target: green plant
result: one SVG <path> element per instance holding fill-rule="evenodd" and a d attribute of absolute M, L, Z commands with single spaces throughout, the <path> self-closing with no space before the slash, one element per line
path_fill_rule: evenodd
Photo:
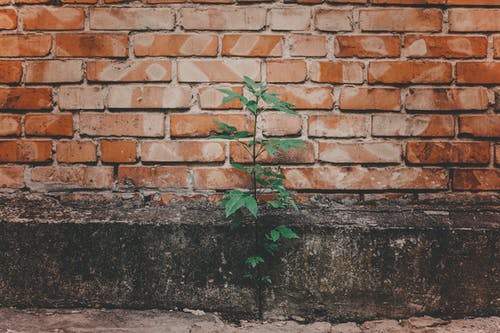
<path fill-rule="evenodd" d="M 231 229 L 237 229 L 249 216 L 253 221 L 252 225 L 253 233 L 253 248 L 245 260 L 248 271 L 245 276 L 254 282 L 256 290 L 256 303 L 258 310 L 258 317 L 262 320 L 262 293 L 266 285 L 272 282 L 267 272 L 263 269 L 263 265 L 271 258 L 278 254 L 280 240 L 298 238 L 297 234 L 291 229 L 285 225 L 273 226 L 264 224 L 259 215 L 260 206 L 267 206 L 272 209 L 282 209 L 289 208 L 298 209 L 290 193 L 284 186 L 285 176 L 270 167 L 265 167 L 259 163 L 259 157 L 266 153 L 271 156 L 280 150 L 286 152 L 292 149 L 306 149 L 303 140 L 295 139 L 260 138 L 257 133 L 259 118 L 262 113 L 268 110 L 275 110 L 294 115 L 299 114 L 292 110 L 293 105 L 280 100 L 277 94 L 268 92 L 266 85 L 262 83 L 257 83 L 248 77 L 244 77 L 245 88 L 252 97 L 248 98 L 229 90 L 221 89 L 220 91 L 225 94 L 222 104 L 238 99 L 243 105 L 243 109 L 249 112 L 253 120 L 253 131 L 240 131 L 235 127 L 222 122 L 217 122 L 219 134 L 211 137 L 237 141 L 246 151 L 251 158 L 251 163 L 246 165 L 233 163 L 232 166 L 248 175 L 251 180 L 251 187 L 244 190 L 233 190 L 226 192 L 221 204 L 225 210 L 225 219 L 229 221 Z M 261 197 L 262 193 L 271 194 L 271 196 Z"/>

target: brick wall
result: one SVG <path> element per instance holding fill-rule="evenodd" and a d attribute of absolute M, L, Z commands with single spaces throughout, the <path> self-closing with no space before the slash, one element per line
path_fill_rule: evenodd
<path fill-rule="evenodd" d="M 404 192 L 500 191 L 500 84 L 500 0 L 299 0 L 295 3 L 266 1 L 198 0 L 149 0 L 130 2 L 115 0 L 0 0 L 0 191 L 50 191 L 71 190 L 117 192 L 143 190 L 180 193 L 191 193 L 245 186 L 247 179 L 230 169 L 230 161 L 246 162 L 239 146 L 207 138 L 215 128 L 213 120 L 219 119 L 241 128 L 250 128 L 249 119 L 240 111 L 238 102 L 220 106 L 222 96 L 215 88 L 228 87 L 240 92 L 242 75 L 266 82 L 301 113 L 299 117 L 270 112 L 262 120 L 262 135 L 300 137 L 307 140 L 310 150 L 262 157 L 265 162 L 285 164 L 288 188 L 307 191 L 358 192 Z"/>

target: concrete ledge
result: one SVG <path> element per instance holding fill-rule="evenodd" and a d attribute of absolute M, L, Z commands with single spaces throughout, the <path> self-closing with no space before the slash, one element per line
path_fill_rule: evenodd
<path fill-rule="evenodd" d="M 35 307 L 60 307 L 161 308 L 198 308 L 240 317 L 251 316 L 255 313 L 252 287 L 241 277 L 243 268 L 241 262 L 248 244 L 244 232 L 232 233 L 218 218 L 221 212 L 209 204 L 178 204 L 166 206 L 154 206 L 133 202 L 64 203 L 52 198 L 39 197 L 2 196 L 0 202 L 0 306 Z M 347 206 L 333 204 L 328 206 L 308 205 L 299 213 L 274 212 L 265 216 L 266 223 L 286 223 L 294 226 L 302 236 L 300 240 L 289 243 L 285 256 L 275 263 L 276 267 L 271 276 L 275 284 L 265 292 L 265 316 L 275 318 L 297 315 L 308 318 L 332 320 L 364 320 L 376 318 L 399 318 L 422 314 L 450 317 L 496 315 L 500 314 L 500 211 L 495 203 L 469 205 Z"/>

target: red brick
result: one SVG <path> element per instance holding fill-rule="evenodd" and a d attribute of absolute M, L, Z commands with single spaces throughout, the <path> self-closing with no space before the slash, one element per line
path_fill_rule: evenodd
<path fill-rule="evenodd" d="M 271 155 L 265 150 L 257 159 L 258 163 L 275 164 L 307 164 L 315 162 L 315 156 L 314 145 L 310 142 L 304 142 L 304 146 L 307 149 L 302 149 L 294 148 L 287 151 L 280 150 Z M 242 144 L 234 141 L 230 145 L 230 152 L 231 162 L 236 163 L 251 163 L 253 158 L 250 156 Z M 259 145 L 256 149 L 260 149 Z"/>
<path fill-rule="evenodd" d="M 75 141 L 66 140 L 57 142 L 56 149 L 56 153 L 57 161 L 63 163 L 81 163 L 94 162 L 97 160 L 96 149 L 96 144 L 91 141 L 87 140 L 81 140 Z"/>
<path fill-rule="evenodd" d="M 495 164 L 500 165 L 500 144 L 496 144 L 495 147 Z"/>
<path fill-rule="evenodd" d="M 251 185 L 251 180 L 249 175 L 233 168 L 197 168 L 193 170 L 194 178 L 194 189 L 199 190 L 222 190 L 238 188 L 249 188 Z"/>
<path fill-rule="evenodd" d="M 52 155 L 52 145 L 51 141 L 45 140 L 28 140 L 24 139 L 22 140 L 8 140 L 10 141 L 2 140 L 0 142 L 0 162 L 45 162 L 51 159 Z"/>
<path fill-rule="evenodd" d="M 327 55 L 327 40 L 326 36 L 313 35 L 301 34 L 294 34 L 289 37 L 290 49 L 290 55 L 293 56 L 319 57 L 323 57 Z"/>
<path fill-rule="evenodd" d="M 5 110 L 47 110 L 52 108 L 52 89 L 48 88 L 0 88 L 0 109 Z"/>
<path fill-rule="evenodd" d="M 364 115 L 337 115 L 329 114 L 327 115 L 310 115 L 308 121 L 308 135 L 312 137 L 335 137 L 339 138 L 358 137 L 366 137 L 368 134 L 368 118 Z"/>
<path fill-rule="evenodd" d="M 243 86 L 225 86 L 205 86 L 199 88 L 199 97 L 200 107 L 203 109 L 242 109 L 242 103 L 236 99 L 230 102 L 221 105 L 223 99 L 226 95 L 221 92 L 217 89 L 227 89 L 239 94 L 243 94 Z"/>
<path fill-rule="evenodd" d="M 329 61 L 320 61 L 311 63 L 310 76 L 312 81 L 316 82 L 339 83 L 363 83 L 364 79 L 364 64 L 360 62 L 337 61 L 333 62 Z"/>
<path fill-rule="evenodd" d="M 261 64 L 260 60 L 248 59 L 228 59 L 218 60 L 179 60 L 177 69 L 178 79 L 181 82 L 242 82 L 242 77 L 246 75 L 256 81 L 260 81 L 261 77 L 260 70 Z"/>
<path fill-rule="evenodd" d="M 200 141 L 143 141 L 141 144 L 141 160 L 144 162 L 221 162 L 225 160 L 225 144 L 220 142 Z"/>
<path fill-rule="evenodd" d="M 488 190 L 493 190 L 497 191 L 500 190 L 500 169 L 454 169 L 453 172 L 453 190 L 470 190 L 474 191 L 483 190 L 490 191 Z"/>
<path fill-rule="evenodd" d="M 35 189 L 39 187 L 46 190 L 71 189 L 76 189 L 80 188 L 85 189 L 108 189 L 112 187 L 113 183 L 113 167 L 97 166 L 45 166 L 41 167 L 34 167 L 31 173 L 31 178 L 34 183 L 29 185 Z"/>
<path fill-rule="evenodd" d="M 473 6 L 484 5 L 498 5 L 498 0 L 447 0 L 447 4 L 450 5 L 469 5 Z"/>
<path fill-rule="evenodd" d="M 450 83 L 452 79 L 452 68 L 451 63 L 441 62 L 429 62 L 407 61 L 382 61 L 378 62 L 370 62 L 368 69 L 368 83 L 387 83 L 391 84 L 398 83 Z"/>
<path fill-rule="evenodd" d="M 125 34 L 56 34 L 56 55 L 59 57 L 126 57 L 128 54 L 128 36 Z"/>
<path fill-rule="evenodd" d="M 99 1 L 97 0 L 62 0 L 60 1 L 64 4 L 95 4 Z M 105 0 L 105 2 L 109 2 L 106 0 Z"/>
<path fill-rule="evenodd" d="M 412 5 L 423 5 L 425 4 L 430 5 L 447 4 L 445 3 L 449 0 L 371 0 L 371 3 L 376 4 L 400 4 L 405 5 L 403 4 Z"/>
<path fill-rule="evenodd" d="M 310 9 L 302 7 L 287 7 L 285 8 L 275 8 L 271 9 L 270 16 L 270 26 L 272 30 L 285 30 L 283 31 L 298 30 L 302 31 L 304 30 L 308 30 L 310 25 Z"/>
<path fill-rule="evenodd" d="M 477 58 L 486 57 L 487 53 L 488 42 L 486 36 L 471 36 L 449 35 L 439 36 L 411 35 L 405 37 L 404 55 L 411 58 Z"/>
<path fill-rule="evenodd" d="M 102 88 L 97 86 L 63 86 L 59 88 L 58 97 L 58 104 L 60 109 L 65 110 L 100 110 L 104 109 L 104 92 Z"/>
<path fill-rule="evenodd" d="M 9 8 L 0 8 L 0 30 L 12 30 L 17 28 L 17 15 L 16 10 Z"/>
<path fill-rule="evenodd" d="M 182 27 L 186 30 L 261 30 L 266 24 L 266 8 L 246 7 L 229 7 L 225 8 L 219 7 L 217 8 L 181 8 L 179 12 Z"/>
<path fill-rule="evenodd" d="M 22 65 L 20 61 L 0 61 L 0 83 L 19 83 L 21 79 L 22 75 Z"/>
<path fill-rule="evenodd" d="M 460 62 L 456 64 L 456 77 L 457 83 L 474 84 L 500 84 L 500 62 Z M 499 16 L 500 18 L 500 11 Z"/>
<path fill-rule="evenodd" d="M 387 111 L 400 111 L 401 105 L 400 89 L 386 88 L 369 88 L 347 87 L 342 87 L 340 94 L 340 109 L 344 110 Z"/>
<path fill-rule="evenodd" d="M 334 50 L 335 56 L 340 57 L 378 58 L 379 57 L 400 57 L 400 48 L 401 40 L 399 36 L 385 35 L 338 35 L 335 39 Z"/>
<path fill-rule="evenodd" d="M 90 30 L 172 30 L 175 25 L 175 13 L 173 9 L 167 8 L 123 8 L 112 7 L 108 8 L 90 8 Z"/>
<path fill-rule="evenodd" d="M 167 86 L 133 85 L 121 85 L 119 86 L 111 86 L 108 91 L 107 104 L 109 108 L 118 109 L 182 109 L 189 108 L 191 100 L 191 89 L 187 86 Z"/>
<path fill-rule="evenodd" d="M 459 117 L 459 134 L 468 136 L 477 137 L 481 137 L 500 138 L 500 115 L 465 115 Z"/>
<path fill-rule="evenodd" d="M 385 114 L 381 115 L 372 115 L 372 136 L 403 137 L 451 137 L 455 135 L 454 118 L 450 115 L 422 115 Z"/>
<path fill-rule="evenodd" d="M 402 150 L 400 144 L 389 142 L 367 142 L 360 143 L 356 142 L 350 143 L 341 143 L 337 142 L 319 141 L 319 161 L 334 163 L 361 163 L 365 164 L 376 163 L 382 163 L 386 164 L 391 163 L 395 163 L 399 164 L 401 161 Z"/>
<path fill-rule="evenodd" d="M 141 60 L 119 61 L 104 60 L 100 61 L 87 62 L 87 78 L 89 81 L 102 82 L 166 82 L 171 80 L 171 64 L 170 60 Z"/>
<path fill-rule="evenodd" d="M 0 166 L 0 188 L 23 188 L 25 184 L 24 181 L 24 174 L 25 166 Z"/>
<path fill-rule="evenodd" d="M 21 133 L 21 117 L 20 115 L 10 114 L 0 114 L 0 136 L 19 136 Z"/>
<path fill-rule="evenodd" d="M 83 62 L 78 60 L 61 61 L 57 60 L 51 60 L 49 61 L 30 61 L 26 62 L 26 71 L 25 82 L 30 83 L 62 83 L 81 82 L 83 79 Z"/>
<path fill-rule="evenodd" d="M 265 136 L 296 136 L 301 134 L 302 128 L 302 118 L 299 116 L 288 114 L 281 112 L 264 112 L 261 117 L 261 121 L 262 131 Z"/>
<path fill-rule="evenodd" d="M 14 3 L 17 4 L 41 4 L 48 3 L 51 1 L 49 0 L 14 0 Z"/>
<path fill-rule="evenodd" d="M 169 34 L 146 33 L 133 36 L 132 39 L 134 47 L 134 54 L 139 57 L 144 56 L 216 56 L 218 48 L 218 39 L 217 35 L 211 34 Z"/>
<path fill-rule="evenodd" d="M 500 9 L 492 8 L 453 8 L 449 10 L 449 30 L 455 32 L 477 32 L 500 31 L 500 20 L 497 18 L 500 17 Z"/>
<path fill-rule="evenodd" d="M 218 126 L 214 121 L 220 121 L 236 127 L 240 130 L 244 130 L 251 131 L 252 129 L 251 122 L 247 116 L 242 114 L 208 114 L 170 114 L 170 135 L 173 137 L 207 137 L 218 132 L 217 130 Z"/>
<path fill-rule="evenodd" d="M 23 23 L 24 30 L 83 30 L 85 17 L 83 8 L 60 7 L 36 6 L 22 7 Z"/>
<path fill-rule="evenodd" d="M 105 163 L 132 163 L 136 162 L 137 158 L 137 142 L 134 140 L 101 140 L 100 143 L 101 157 L 101 161 Z"/>
<path fill-rule="evenodd" d="M 345 167 L 323 166 L 325 167 L 283 168 L 283 172 L 286 177 L 286 186 L 291 189 L 304 190 L 410 190 L 431 190 L 446 189 L 448 184 L 448 173 L 446 169 L 430 168 L 377 168 Z"/>
<path fill-rule="evenodd" d="M 52 37 L 49 35 L 35 35 L 29 34 L 27 35 L 0 35 L 0 45 L 3 45 L 0 49 L 0 57 L 34 57 L 45 56 L 49 54 L 52 44 Z"/>
<path fill-rule="evenodd" d="M 412 31 L 419 32 L 439 32 L 442 28 L 443 15 L 441 10 L 433 8 L 379 8 L 361 9 L 359 14 L 360 16 L 360 27 L 362 31 L 377 31 L 400 32 L 408 32 Z"/>
<path fill-rule="evenodd" d="M 314 18 L 314 25 L 317 30 L 328 31 L 353 31 L 352 22 L 353 22 L 352 11 L 351 9 L 332 9 L 320 8 L 315 11 Z"/>
<path fill-rule="evenodd" d="M 146 3 L 151 4 L 161 4 L 166 3 L 170 4 L 171 3 L 184 3 L 188 1 L 186 0 L 146 0 Z M 126 1 L 128 0 L 105 0 L 105 2 L 111 2 Z"/>
<path fill-rule="evenodd" d="M 188 169 L 183 166 L 119 166 L 118 171 L 118 180 L 121 187 L 135 187 L 156 188 L 160 188 L 164 189 L 169 188 L 185 188 L 189 185 L 187 183 Z"/>
<path fill-rule="evenodd" d="M 68 113 L 60 114 L 27 114 L 25 117 L 25 131 L 26 135 L 39 136 L 73 136 L 73 119 L 72 114 Z"/>
<path fill-rule="evenodd" d="M 293 104 L 293 109 L 329 109 L 333 108 L 333 90 L 331 87 L 321 86 L 269 86 L 269 92 L 275 93 L 279 94 L 280 99 L 289 103 Z"/>
<path fill-rule="evenodd" d="M 267 66 L 266 69 L 267 82 L 272 83 L 292 83 L 303 82 L 306 80 L 307 72 L 306 62 L 302 60 L 268 60 L 266 63 Z"/>
<path fill-rule="evenodd" d="M 89 112 L 84 112 L 80 114 L 80 133 L 92 136 L 125 136 L 148 137 L 163 137 L 165 134 L 165 124 L 164 115 L 160 113 L 106 113 L 108 114 Z"/>
<path fill-rule="evenodd" d="M 406 109 L 416 111 L 448 111 L 471 110 L 486 110 L 488 106 L 488 97 L 486 88 L 474 87 L 470 88 L 410 88 L 406 101 Z"/>
<path fill-rule="evenodd" d="M 406 159 L 409 163 L 418 164 L 487 164 L 490 160 L 490 144 L 487 142 L 450 142 L 442 141 L 440 142 L 409 142 L 406 146 Z"/>
<path fill-rule="evenodd" d="M 237 56 L 260 57 L 280 57 L 283 53 L 283 36 L 279 35 L 239 34 L 225 34 L 222 39 L 222 56 Z"/>
<path fill-rule="evenodd" d="M 493 57 L 497 59 L 500 58 L 500 36 L 494 36 L 494 40 L 493 38 L 494 44 L 494 52 Z"/>

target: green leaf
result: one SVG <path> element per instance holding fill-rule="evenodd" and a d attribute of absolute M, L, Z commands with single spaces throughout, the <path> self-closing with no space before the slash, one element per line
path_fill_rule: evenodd
<path fill-rule="evenodd" d="M 280 232 L 276 231 L 278 230 L 275 230 L 275 229 L 270 231 L 270 238 L 273 242 L 277 242 L 275 241 L 279 240 L 280 236 Z"/>
<path fill-rule="evenodd" d="M 272 282 L 271 278 L 267 275 L 263 275 L 265 276 L 262 276 L 258 279 L 261 281 L 271 284 Z"/>
<path fill-rule="evenodd" d="M 255 268 L 258 264 L 263 263 L 264 263 L 264 259 L 262 257 L 258 256 L 253 256 L 246 258 L 245 263 L 252 267 L 253 268 Z"/>
<path fill-rule="evenodd" d="M 219 89 L 217 90 L 227 95 L 223 98 L 222 103 L 223 104 L 225 104 L 232 101 L 232 100 L 237 99 L 241 101 L 244 104 L 248 102 L 248 99 L 245 97 L 234 92 L 230 90 L 224 89 Z"/>
<path fill-rule="evenodd" d="M 270 254 L 274 256 L 275 253 L 279 246 L 278 243 L 272 242 L 267 242 L 265 245 L 265 250 Z"/>
<path fill-rule="evenodd" d="M 271 200 L 266 202 L 268 203 L 268 204 L 274 208 L 285 208 L 285 207 L 282 203 L 278 201 Z"/>
<path fill-rule="evenodd" d="M 254 276 L 251 274 L 244 274 L 243 277 L 249 279 L 254 279 Z"/>
<path fill-rule="evenodd" d="M 254 197 L 252 196 L 249 196 L 245 197 L 244 205 L 256 219 L 257 216 L 258 210 L 258 205 Z"/>
<path fill-rule="evenodd" d="M 217 129 L 225 134 L 232 134 L 237 131 L 237 128 L 235 127 L 220 121 L 216 120 L 214 120 L 214 123 L 218 125 Z"/>
<path fill-rule="evenodd" d="M 249 136 L 250 134 L 250 132 L 248 131 L 238 131 L 234 133 L 234 137 L 238 139 L 244 138 Z"/>
<path fill-rule="evenodd" d="M 251 101 L 247 101 L 249 102 L 244 105 L 254 114 L 258 113 L 257 112 L 257 107 L 258 109 L 257 102 L 253 100 L 249 100 Z"/>
<path fill-rule="evenodd" d="M 243 79 L 246 86 L 250 92 L 255 95 L 257 91 L 258 87 L 255 81 L 253 81 L 250 77 L 246 76 L 244 76 Z"/>
<path fill-rule="evenodd" d="M 229 200 L 226 202 L 225 207 L 226 217 L 229 217 L 239 209 L 244 206 L 245 202 L 245 198 L 243 193 L 240 195 L 230 195 Z"/>
<path fill-rule="evenodd" d="M 252 168 L 246 167 L 244 165 L 237 163 L 233 163 L 230 165 L 236 169 L 243 171 L 248 174 L 251 174 L 252 172 Z"/>
<path fill-rule="evenodd" d="M 274 229 L 275 230 L 280 233 L 282 237 L 286 239 L 299 238 L 298 235 L 289 228 L 285 226 L 281 225 L 283 226 L 279 226 Z"/>

